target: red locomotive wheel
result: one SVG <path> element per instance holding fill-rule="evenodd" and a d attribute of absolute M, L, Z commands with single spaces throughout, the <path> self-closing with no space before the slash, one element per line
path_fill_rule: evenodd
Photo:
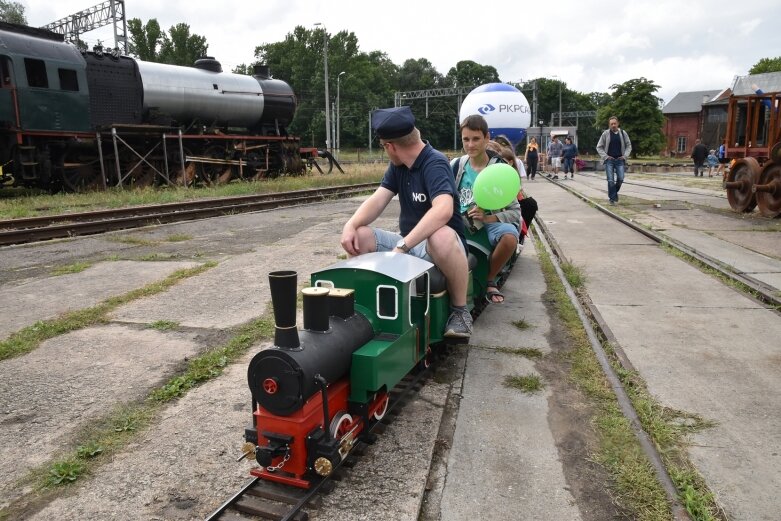
<path fill-rule="evenodd" d="M 389 401 L 389 396 L 387 392 L 383 392 L 378 395 L 377 401 L 379 406 L 373 415 L 373 418 L 378 421 L 382 419 L 385 415 L 388 409 Z"/>
<path fill-rule="evenodd" d="M 338 440 L 345 436 L 351 429 L 353 422 L 352 416 L 343 411 L 335 413 L 330 426 L 330 431 L 333 437 Z"/>
<path fill-rule="evenodd" d="M 430 346 L 428 346 L 424 357 L 422 363 L 424 368 L 427 369 L 431 366 L 433 358 L 433 354 L 432 350 Z"/>

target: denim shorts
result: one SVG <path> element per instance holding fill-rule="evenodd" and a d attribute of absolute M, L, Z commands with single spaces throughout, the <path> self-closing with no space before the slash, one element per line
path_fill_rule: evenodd
<path fill-rule="evenodd" d="M 517 241 L 519 234 L 518 229 L 512 224 L 501 222 L 493 222 L 491 223 L 484 223 L 490 244 L 493 248 L 498 243 L 502 235 L 509 234 L 513 235 Z"/>
<path fill-rule="evenodd" d="M 396 246 L 396 244 L 403 238 L 400 234 L 377 228 L 373 228 L 378 252 L 392 251 Z M 409 250 L 409 254 L 427 261 L 433 263 L 433 260 L 428 253 L 426 248 L 427 240 L 424 240 Z"/>

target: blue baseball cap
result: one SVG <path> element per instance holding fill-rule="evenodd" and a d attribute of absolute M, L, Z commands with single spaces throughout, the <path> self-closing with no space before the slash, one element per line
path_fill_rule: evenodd
<path fill-rule="evenodd" d="M 408 134 L 415 128 L 415 119 L 409 106 L 403 106 L 394 108 L 380 109 L 373 111 L 371 119 L 372 127 L 378 138 L 387 140 L 399 138 Z"/>

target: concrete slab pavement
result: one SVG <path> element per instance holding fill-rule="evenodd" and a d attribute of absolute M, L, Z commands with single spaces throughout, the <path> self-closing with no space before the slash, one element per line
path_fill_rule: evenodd
<path fill-rule="evenodd" d="M 781 320 L 779 316 L 659 248 L 644 244 L 646 240 L 639 234 L 632 240 L 623 225 L 596 211 L 570 194 L 551 184 L 539 184 L 532 193 L 540 205 L 540 215 L 561 246 L 567 259 L 583 269 L 589 296 L 630 360 L 647 383 L 650 391 L 666 406 L 702 416 L 718 423 L 715 427 L 693 436 L 690 457 L 731 519 L 778 520 L 778 502 L 775 495 L 781 484 L 781 406 L 776 392 L 781 385 Z"/>
<path fill-rule="evenodd" d="M 182 360 L 195 355 L 203 346 L 198 344 L 196 333 L 160 332 L 152 329 L 136 330 L 120 325 L 106 325 L 80 330 L 48 340 L 35 350 L 21 357 L 2 361 L 0 369 L 0 461 L 4 462 L 0 480 L 0 507 L 22 491 L 14 482 L 33 468 L 49 459 L 52 451 L 65 448 L 82 423 L 103 416 L 116 407 L 145 397 L 150 389 L 175 372 Z"/>
<path fill-rule="evenodd" d="M 663 232 L 669 237 L 689 245 L 704 254 L 716 259 L 742 272 L 775 288 L 781 288 L 781 260 L 769 257 L 760 253 L 753 252 L 733 243 L 712 236 L 699 231 L 682 228 L 671 228 Z"/>
<path fill-rule="evenodd" d="M 38 321 L 53 318 L 65 312 L 90 307 L 112 296 L 117 296 L 150 283 L 161 280 L 177 270 L 197 266 L 196 262 L 112 261 L 105 261 L 94 265 L 81 272 L 39 279 L 18 281 L 0 287 L 0 301 L 14 312 L 0 314 L 0 340 L 17 331 Z"/>
<path fill-rule="evenodd" d="M 556 441 L 549 424 L 551 389 L 532 395 L 502 385 L 506 376 L 539 375 L 533 360 L 495 350 L 496 347 L 521 348 L 537 348 L 547 355 L 550 351 L 548 338 L 551 326 L 542 296 L 546 289 L 532 240 L 527 242 L 526 249 L 502 290 L 506 298 L 502 305 L 489 305 L 476 324 L 469 349 L 454 436 L 447 460 L 447 471 L 441 494 L 441 519 L 449 521 L 483 519 L 582 519 L 576 501 L 568 485 Z M 521 318 L 532 327 L 521 331 L 511 323 Z"/>

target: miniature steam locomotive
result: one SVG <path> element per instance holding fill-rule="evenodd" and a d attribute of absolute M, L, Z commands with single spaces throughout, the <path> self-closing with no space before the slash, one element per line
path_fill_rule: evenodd
<path fill-rule="evenodd" d="M 389 392 L 409 373 L 417 367 L 427 365 L 432 346 L 444 344 L 443 332 L 448 316 L 450 303 L 443 276 L 431 263 L 410 255 L 385 252 L 364 254 L 341 262 L 311 274 L 310 287 L 303 289 L 303 330 L 296 328 L 297 279 L 294 271 L 271 272 L 269 279 L 276 324 L 275 345 L 256 354 L 249 364 L 248 382 L 252 397 L 253 423 L 246 428 L 244 454 L 256 460 L 259 465 L 251 470 L 252 476 L 303 488 L 329 475 L 373 424 L 384 416 L 389 402 Z M 470 278 L 468 289 L 468 301 L 471 310 L 485 299 L 490 250 L 484 228 L 474 236 L 468 235 Z M 501 272 L 502 281 L 508 275 L 516 259 L 515 254 Z"/>
<path fill-rule="evenodd" d="M 295 114 L 297 99 L 288 83 L 271 78 L 267 67 L 257 66 L 253 76 L 225 73 L 214 58 L 199 59 L 193 68 L 145 62 L 97 48 L 92 52 L 81 52 L 73 45 L 63 41 L 63 36 L 45 30 L 0 22 L 0 183 L 64 191 L 112 185 L 139 185 L 198 181 L 209 184 L 237 177 L 273 176 L 282 173 L 303 173 L 307 163 L 302 153 L 317 156 L 316 149 L 300 149 L 299 139 L 287 135 L 286 128 Z"/>

